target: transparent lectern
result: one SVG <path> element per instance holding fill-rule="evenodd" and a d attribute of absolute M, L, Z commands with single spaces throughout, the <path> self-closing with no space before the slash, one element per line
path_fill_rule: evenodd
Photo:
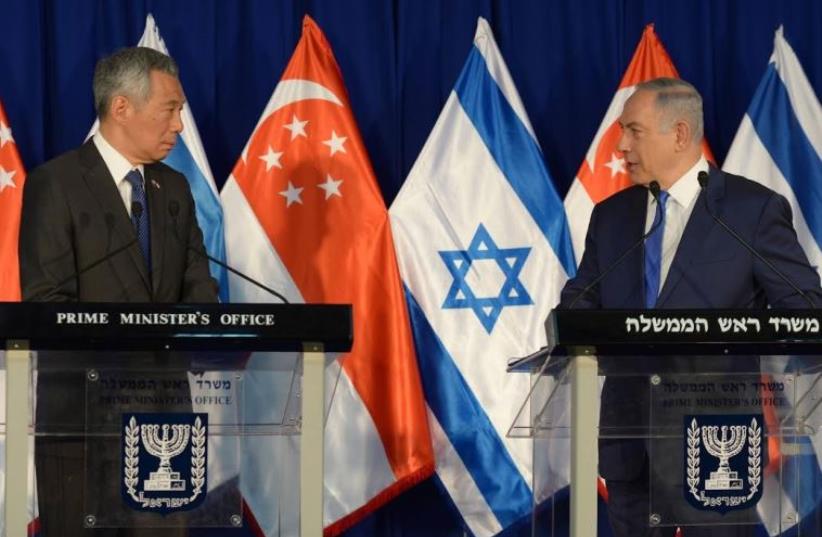
<path fill-rule="evenodd" d="M 548 345 L 530 356 L 510 360 L 508 371 L 531 374 L 531 390 L 508 434 L 533 439 L 534 453 L 533 491 L 535 500 L 533 536 L 554 536 L 563 522 L 555 508 L 559 493 L 570 482 L 570 526 L 573 537 L 597 535 L 598 457 L 601 475 L 615 479 L 638 479 L 647 482 L 647 509 L 642 509 L 641 523 L 650 527 L 683 528 L 709 526 L 713 528 L 763 525 L 769 535 L 822 535 L 822 316 L 815 310 L 645 310 L 639 311 L 555 310 L 546 321 Z"/>
<path fill-rule="evenodd" d="M 4 432 L 6 465 L 4 523 L 6 537 L 25 537 L 31 511 L 39 507 L 41 521 L 54 527 L 105 528 L 228 528 L 243 525 L 244 493 L 269 471 L 283 476 L 269 492 L 274 503 L 278 492 L 293 492 L 299 483 L 299 504 L 276 507 L 300 511 L 300 535 L 322 536 L 324 386 L 335 379 L 325 353 L 350 351 L 353 335 L 350 305 L 191 304 L 187 305 L 2 303 L 0 307 L 0 330 L 5 342 L 6 407 Z M 299 463 L 287 456 L 277 457 L 276 440 L 301 435 Z M 27 483 L 28 460 L 36 460 L 37 505 Z"/>

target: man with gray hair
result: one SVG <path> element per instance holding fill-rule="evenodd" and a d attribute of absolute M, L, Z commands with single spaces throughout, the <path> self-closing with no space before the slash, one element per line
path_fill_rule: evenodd
<path fill-rule="evenodd" d="M 98 62 L 94 75 L 94 100 L 101 128 L 87 143 L 40 166 L 29 175 L 25 185 L 19 245 L 22 294 L 25 301 L 206 303 L 217 301 L 217 288 L 205 260 L 202 234 L 196 220 L 193 198 L 186 177 L 159 162 L 170 153 L 182 128 L 181 112 L 184 100 L 176 64 L 170 57 L 149 48 L 125 48 Z M 84 408 L 85 385 L 83 372 L 48 371 L 40 367 L 38 383 L 36 457 L 41 527 L 44 536 L 105 535 L 143 535 L 137 530 L 85 530 L 83 505 L 105 505 L 109 501 L 120 501 L 117 475 L 109 475 L 111 483 L 91 483 L 84 489 L 85 474 L 83 434 L 86 428 L 85 412 L 102 412 L 106 409 Z M 109 455 L 89 460 L 89 465 L 113 464 L 120 450 L 118 442 Z M 147 528 L 144 535 L 186 535 L 185 530 Z M 151 364 L 163 366 L 170 357 L 150 356 Z"/>
<path fill-rule="evenodd" d="M 24 300 L 50 301 L 143 302 L 208 302 L 216 300 L 216 284 L 209 274 L 206 259 L 191 250 L 203 251 L 202 234 L 194 216 L 194 202 L 185 177 L 159 162 L 170 153 L 182 128 L 181 112 L 184 98 L 173 59 L 148 47 L 125 48 L 99 61 L 94 76 L 94 98 L 101 129 L 89 142 L 42 165 L 31 173 L 25 186 L 20 237 L 21 286 Z M 132 241 L 131 247 L 88 270 L 82 269 Z"/>
<path fill-rule="evenodd" d="M 797 241 L 789 205 L 785 198 L 760 184 L 715 169 L 702 154 L 703 117 L 701 96 L 689 82 L 661 77 L 638 85 L 634 94 L 626 101 L 619 121 L 622 131 L 617 147 L 634 185 L 599 203 L 591 214 L 584 253 L 577 273 L 564 287 L 559 308 L 596 308 L 609 309 L 806 308 L 822 304 L 819 277 Z M 640 536 L 673 537 L 678 522 L 683 523 L 683 536 L 753 536 L 755 513 L 752 509 L 725 514 L 700 512 L 687 504 L 682 485 L 681 443 L 656 451 L 655 460 L 649 463 L 649 449 L 663 445 L 650 440 L 650 415 L 667 412 L 652 406 L 649 372 L 660 373 L 666 366 L 672 374 L 700 374 L 700 363 L 735 376 L 747 372 L 758 377 L 759 361 L 757 357 L 710 357 L 710 363 L 694 357 L 637 357 L 619 362 L 634 368 L 633 375 L 607 377 L 601 394 L 599 469 L 607 484 L 609 518 L 616 537 Z M 714 219 L 717 215 L 785 276 L 763 263 Z M 601 356 L 600 366 L 608 375 L 609 359 Z M 731 412 L 758 412 L 762 409 L 734 408 Z M 665 513 L 651 512 L 651 506 L 668 509 Z M 684 525 L 689 519 L 704 525 Z"/>

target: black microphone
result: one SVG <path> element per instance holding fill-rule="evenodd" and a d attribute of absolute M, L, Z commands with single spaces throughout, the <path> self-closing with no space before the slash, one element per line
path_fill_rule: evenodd
<path fill-rule="evenodd" d="M 245 274 L 223 262 L 211 256 L 205 250 L 201 251 L 186 243 L 185 246 L 190 250 L 212 262 L 213 262 L 265 291 L 274 296 L 287 305 L 289 302 L 283 295 Z M 177 219 L 180 209 L 179 203 L 175 200 L 171 200 L 168 205 L 168 210 L 173 223 L 173 234 L 176 240 L 183 245 L 182 239 L 178 236 Z"/>
<path fill-rule="evenodd" d="M 54 287 L 54 291 L 60 291 L 65 285 L 131 247 L 139 241 L 136 237 L 130 241 L 112 251 L 108 251 L 115 224 L 115 216 L 111 213 L 105 213 L 104 218 L 109 237 L 106 248 L 107 253 L 57 283 Z M 81 228 L 88 227 L 90 217 L 85 213 L 80 214 L 80 222 Z M 41 299 L 45 293 L 41 293 L 28 300 L 33 302 Z M 135 203 L 140 207 L 139 211 L 142 211 L 142 207 L 139 203 Z M 134 204 L 132 208 L 134 210 Z"/>
<path fill-rule="evenodd" d="M 713 213 L 710 209 L 707 198 L 707 187 L 709 180 L 709 174 L 704 171 L 700 171 L 697 178 L 701 189 L 704 193 L 703 200 L 706 211 L 712 218 L 717 223 L 731 235 L 734 239 L 748 250 L 753 255 L 770 269 L 795 291 L 805 299 L 813 310 L 816 308 L 815 304 L 809 296 L 804 292 L 789 278 L 779 270 L 776 266 L 757 251 L 741 236 L 719 217 Z"/>
<path fill-rule="evenodd" d="M 572 300 L 566 309 L 572 309 L 575 304 L 584 296 L 588 293 L 603 279 L 626 259 L 628 255 L 641 245 L 659 227 L 664 220 L 662 219 L 653 224 L 649 230 L 643 235 L 599 275 L 593 281 L 580 291 L 578 295 Z M 647 186 L 657 203 L 661 203 L 659 198 L 661 188 L 657 181 L 653 181 Z"/>
<path fill-rule="evenodd" d="M 138 201 L 133 201 L 131 205 L 132 215 L 133 216 L 137 218 L 138 220 L 141 218 L 143 211 L 143 204 Z"/>

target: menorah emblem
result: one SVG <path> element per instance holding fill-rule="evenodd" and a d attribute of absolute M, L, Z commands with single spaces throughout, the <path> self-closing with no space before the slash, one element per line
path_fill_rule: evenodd
<path fill-rule="evenodd" d="M 149 477 L 144 484 L 144 491 L 184 491 L 186 486 L 185 480 L 180 478 L 180 473 L 172 471 L 170 460 L 184 451 L 189 441 L 191 426 L 178 424 L 143 424 L 140 428 L 142 442 L 148 453 L 160 459 L 160 464 L 156 471 L 150 472 Z"/>
<path fill-rule="evenodd" d="M 723 514 L 731 510 L 747 508 L 759 501 L 762 495 L 762 475 L 764 470 L 762 452 L 763 431 L 761 425 L 763 418 L 761 414 L 726 414 L 714 415 L 684 416 L 685 422 L 684 446 L 685 450 L 684 481 L 685 495 L 689 503 L 698 509 L 715 511 Z M 703 466 L 701 462 L 718 458 L 719 464 L 715 471 L 709 471 L 714 465 Z"/>
<path fill-rule="evenodd" d="M 180 510 L 194 509 L 203 503 L 207 489 L 207 439 L 208 417 L 207 413 L 146 413 L 146 414 L 123 414 L 122 473 L 122 491 L 126 504 L 133 509 L 164 514 Z M 159 459 L 159 464 L 153 472 L 154 462 L 145 464 L 142 469 L 140 463 L 143 452 Z M 172 469 L 172 458 L 176 462 Z"/>
<path fill-rule="evenodd" d="M 746 426 L 722 426 L 702 426 L 702 436 L 705 447 L 709 454 L 718 458 L 720 462 L 717 470 L 710 473 L 710 478 L 705 481 L 705 490 L 743 490 L 743 480 L 738 478 L 738 473 L 730 470 L 729 460 L 740 453 L 746 442 Z M 717 433 L 721 430 L 721 436 Z"/>

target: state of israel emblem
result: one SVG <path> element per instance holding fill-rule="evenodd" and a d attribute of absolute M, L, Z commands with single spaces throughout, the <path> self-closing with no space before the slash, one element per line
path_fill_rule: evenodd
<path fill-rule="evenodd" d="M 208 414 L 202 413 L 145 413 L 145 414 L 123 414 L 122 461 L 122 474 L 123 478 L 121 491 L 126 504 L 136 510 L 167 514 L 172 512 L 191 509 L 203 502 L 206 493 L 207 445 Z"/>
<path fill-rule="evenodd" d="M 764 462 L 763 449 L 762 414 L 754 415 L 711 415 L 685 416 L 685 495 L 690 504 L 697 509 L 715 511 L 723 514 L 729 511 L 753 507 L 761 499 Z"/>

